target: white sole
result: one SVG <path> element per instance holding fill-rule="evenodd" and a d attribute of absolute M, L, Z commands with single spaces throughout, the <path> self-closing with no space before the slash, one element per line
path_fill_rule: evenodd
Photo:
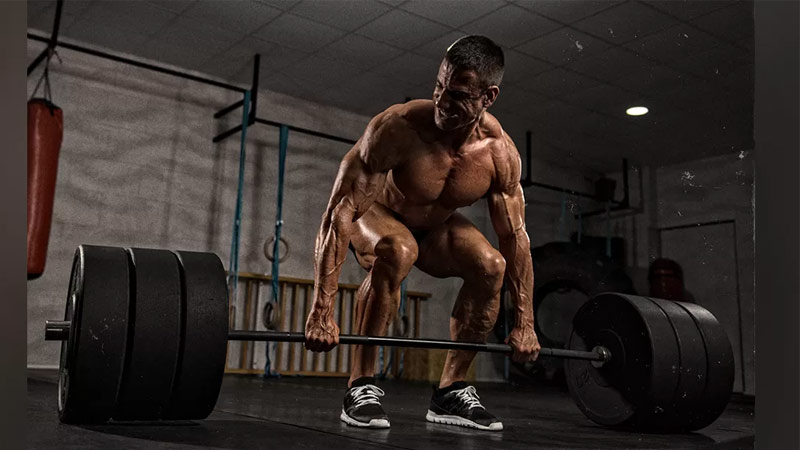
<path fill-rule="evenodd" d="M 503 424 L 500 422 L 493 423 L 488 426 L 484 426 L 459 416 L 449 415 L 439 415 L 430 410 L 429 409 L 426 415 L 426 420 L 430 422 L 443 424 L 454 425 L 488 431 L 499 431 L 503 430 Z"/>
<path fill-rule="evenodd" d="M 348 425 L 365 428 L 390 428 L 390 422 L 386 419 L 373 419 L 368 423 L 361 422 L 354 419 L 347 415 L 343 409 L 340 416 L 340 420 Z"/>

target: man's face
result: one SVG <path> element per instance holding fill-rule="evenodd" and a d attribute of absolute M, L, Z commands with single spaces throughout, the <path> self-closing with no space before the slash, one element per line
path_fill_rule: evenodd
<path fill-rule="evenodd" d="M 470 124 L 477 120 L 484 109 L 484 90 L 477 74 L 474 70 L 463 70 L 455 69 L 444 59 L 440 66 L 433 95 L 433 99 L 435 106 L 435 122 L 438 128 L 447 131 L 457 129 Z"/>

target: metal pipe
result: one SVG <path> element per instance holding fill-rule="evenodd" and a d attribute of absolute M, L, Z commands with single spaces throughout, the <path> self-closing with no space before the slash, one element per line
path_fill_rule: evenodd
<path fill-rule="evenodd" d="M 68 43 L 60 42 L 58 46 L 71 50 L 107 59 L 126 64 L 158 72 L 226 89 L 242 93 L 246 92 L 246 89 L 235 86 L 229 84 L 163 67 L 158 66 L 92 49 Z M 27 37 L 30 39 L 46 43 L 50 40 L 28 32 Z"/>
<path fill-rule="evenodd" d="M 244 101 L 243 99 L 242 99 L 216 112 L 213 117 L 217 119 L 221 117 L 242 106 Z"/>
<path fill-rule="evenodd" d="M 259 84 L 260 55 L 261 54 L 256 53 L 254 57 L 253 77 L 252 81 L 251 94 L 251 107 L 249 116 L 248 120 L 248 124 L 250 125 L 254 124 L 256 119 L 257 113 L 257 104 Z"/>
<path fill-rule="evenodd" d="M 419 339 L 350 335 L 339 335 L 339 344 L 387 346 L 396 347 L 446 349 L 489 352 L 494 353 L 512 353 L 512 347 L 506 344 L 465 342 L 460 342 L 444 340 Z M 297 332 L 236 330 L 231 330 L 228 335 L 228 340 L 241 341 L 267 341 L 305 343 L 305 334 Z M 583 351 L 564 349 L 542 348 L 539 355 L 564 358 L 606 362 L 612 358 L 609 351 L 602 347 L 596 347 L 591 351 Z M 69 335 L 70 321 L 46 321 L 45 334 L 45 340 L 66 340 Z"/>
<path fill-rule="evenodd" d="M 33 62 L 27 67 L 27 74 L 30 75 L 46 56 L 50 58 L 57 44 L 63 7 L 63 0 L 58 0 L 56 10 L 53 29 L 51 35 L 47 48 L 41 52 Z"/>
<path fill-rule="evenodd" d="M 351 144 L 354 144 L 358 141 L 333 135 L 304 128 L 290 125 L 288 125 L 289 130 L 313 136 L 324 138 L 335 141 Z M 282 125 L 281 123 L 264 119 L 256 118 L 254 122 L 278 127 Z"/>

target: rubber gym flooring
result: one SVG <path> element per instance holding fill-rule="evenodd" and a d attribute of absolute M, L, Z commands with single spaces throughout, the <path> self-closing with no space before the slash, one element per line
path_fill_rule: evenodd
<path fill-rule="evenodd" d="M 86 426 L 63 425 L 58 421 L 56 371 L 28 371 L 27 448 L 42 449 L 311 449 L 428 449 L 453 448 L 462 450 L 499 448 L 508 449 L 700 449 L 729 450 L 754 448 L 754 406 L 752 400 L 735 395 L 722 416 L 712 425 L 695 433 L 675 435 L 643 434 L 607 429 L 590 422 L 577 408 L 567 392 L 555 386 L 512 386 L 506 383 L 476 384 L 484 406 L 503 420 L 505 429 L 500 432 L 485 432 L 426 422 L 425 415 L 431 392 L 430 384 L 390 380 L 377 383 L 387 394 L 382 400 L 393 426 L 387 430 L 368 430 L 349 427 L 338 421 L 346 380 L 335 378 L 264 378 L 253 376 L 226 376 L 215 410 L 205 421 L 126 423 Z"/>

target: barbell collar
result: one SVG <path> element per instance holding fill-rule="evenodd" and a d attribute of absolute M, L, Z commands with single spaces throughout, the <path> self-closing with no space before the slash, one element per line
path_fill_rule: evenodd
<path fill-rule="evenodd" d="M 513 352 L 511 346 L 506 344 L 462 342 L 443 340 L 400 338 L 351 335 L 339 335 L 339 344 L 385 346 L 396 347 L 446 349 L 509 354 Z M 228 333 L 228 340 L 239 341 L 265 341 L 305 343 L 305 334 L 297 332 L 232 330 Z M 542 348 L 539 355 L 571 359 L 576 359 L 593 361 L 604 363 L 612 359 L 609 351 L 602 347 L 596 347 L 591 351 L 583 351 L 564 349 Z M 47 320 L 45 328 L 45 340 L 67 340 L 69 336 L 70 321 L 53 321 Z"/>

